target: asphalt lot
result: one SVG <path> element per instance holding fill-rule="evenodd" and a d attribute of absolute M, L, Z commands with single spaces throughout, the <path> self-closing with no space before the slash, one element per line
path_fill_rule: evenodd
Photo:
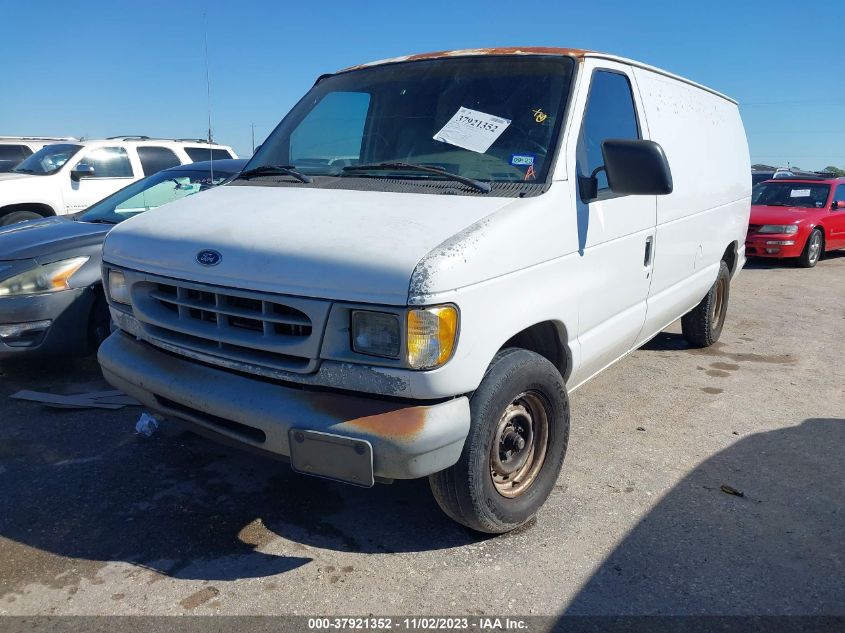
<path fill-rule="evenodd" d="M 141 409 L 62 411 L 6 398 L 20 388 L 70 393 L 102 387 L 96 362 L 44 362 L 0 367 L 0 614 L 678 614 L 845 614 L 845 368 L 845 255 L 842 251 L 809 270 L 778 264 L 750 264 L 733 284 L 727 323 L 720 344 L 707 350 L 687 350 L 677 325 L 573 394 L 571 444 L 557 488 L 534 524 L 508 535 L 485 539 L 453 524 L 440 513 L 422 480 L 362 490 L 292 474 L 286 465 L 222 447 L 166 423 L 152 439 L 135 435 L 133 427 Z M 743 492 L 743 498 L 720 491 L 722 484 Z"/>

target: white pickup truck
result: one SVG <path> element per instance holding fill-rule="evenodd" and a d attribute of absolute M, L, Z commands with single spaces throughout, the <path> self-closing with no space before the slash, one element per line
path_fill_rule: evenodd
<path fill-rule="evenodd" d="M 365 486 L 394 479 L 428 477 L 435 497 L 448 516 L 476 530 L 494 533 L 514 529 L 536 514 L 557 481 L 569 439 L 568 393 L 681 317 L 684 334 L 693 347 L 716 342 L 725 321 L 731 278 L 743 267 L 751 188 L 748 146 L 736 103 L 721 94 L 663 71 L 613 56 L 570 49 L 472 49 L 420 55 L 359 66 L 322 77 L 276 128 L 237 179 L 210 192 L 131 219 L 112 230 L 105 243 L 103 272 L 116 331 L 99 350 L 105 378 L 160 413 L 184 420 L 201 433 L 287 457 L 296 471 Z"/>
<path fill-rule="evenodd" d="M 80 211 L 131 183 L 144 177 L 173 166 L 205 160 L 238 158 L 230 147 L 208 143 L 195 139 L 152 139 L 143 135 L 95 140 L 77 141 L 72 139 L 45 145 L 7 173 L 0 174 L 0 227 L 18 222 Z"/>

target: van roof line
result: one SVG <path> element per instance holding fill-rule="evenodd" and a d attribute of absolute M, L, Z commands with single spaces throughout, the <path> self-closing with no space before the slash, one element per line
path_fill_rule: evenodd
<path fill-rule="evenodd" d="M 497 55 L 550 55 L 571 56 L 579 59 L 590 58 L 603 59 L 626 64 L 656 73 L 707 91 L 730 102 L 738 105 L 737 101 L 724 94 L 706 86 L 656 67 L 634 60 L 614 55 L 577 48 L 547 47 L 496 47 L 492 48 L 457 49 L 409 55 L 385 59 L 357 65 L 345 68 L 337 72 L 345 72 L 379 65 L 430 59 L 470 56 Z"/>

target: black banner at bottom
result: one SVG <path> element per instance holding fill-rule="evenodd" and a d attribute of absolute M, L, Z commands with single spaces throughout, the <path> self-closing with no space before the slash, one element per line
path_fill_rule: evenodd
<path fill-rule="evenodd" d="M 497 633 L 501 631 L 520 633 L 835 633 L 845 633 L 845 616 L 525 616 L 369 616 L 0 616 L 0 633 L 39 633 L 43 632 L 104 633 L 294 633 L 327 632 L 354 633 L 364 632 L 381 633 L 392 631 L 407 633 L 427 631 L 469 631 L 477 633 Z"/>

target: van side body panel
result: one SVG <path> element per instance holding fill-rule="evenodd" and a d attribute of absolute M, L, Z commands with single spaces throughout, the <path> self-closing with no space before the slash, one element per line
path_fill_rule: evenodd
<path fill-rule="evenodd" d="M 654 259 L 654 271 L 648 303 L 648 315 L 638 342 L 644 342 L 697 304 L 715 281 L 722 255 L 731 244 L 736 244 L 739 269 L 744 261 L 744 245 L 750 212 L 750 158 L 744 129 L 736 103 L 698 87 L 648 70 L 634 68 L 649 127 L 650 138 L 663 147 L 672 172 L 674 192 L 657 198 L 657 222 Z"/>

